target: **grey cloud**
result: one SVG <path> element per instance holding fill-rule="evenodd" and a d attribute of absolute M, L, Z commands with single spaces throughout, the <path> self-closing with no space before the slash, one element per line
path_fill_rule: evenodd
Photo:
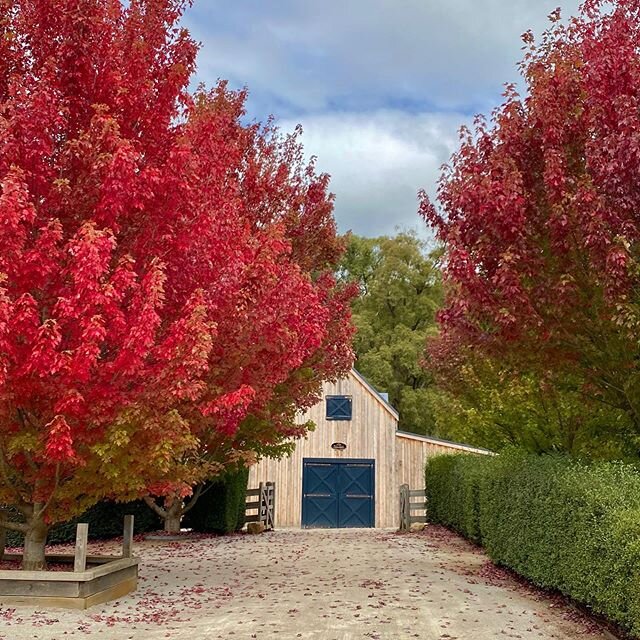
<path fill-rule="evenodd" d="M 530 27 L 538 33 L 547 26 L 547 16 L 559 3 L 567 14 L 577 11 L 578 0 L 448 0 L 326 0 L 322 2 L 287 0 L 271 3 L 258 0 L 211 0 L 196 5 L 188 20 L 195 34 L 205 44 L 200 59 L 202 78 L 226 77 L 241 85 L 248 84 L 261 107 L 278 106 L 301 112 L 323 111 L 337 104 L 344 108 L 367 109 L 389 106 L 390 101 L 418 103 L 439 110 L 480 109 L 496 100 L 504 82 L 517 80 L 515 65 L 520 57 L 520 34 Z"/>
<path fill-rule="evenodd" d="M 396 227 L 417 229 L 425 237 L 429 232 L 417 213 L 417 192 L 423 186 L 433 195 L 442 164 L 447 161 L 458 140 L 457 130 L 466 119 L 462 114 L 437 115 L 433 114 L 412 115 L 397 111 L 381 111 L 371 114 L 342 113 L 302 118 L 303 142 L 308 153 L 318 156 L 318 168 L 332 175 L 331 188 L 336 196 L 336 218 L 341 231 L 353 230 L 357 234 L 372 236 L 393 233 Z M 295 122 L 281 122 L 283 130 L 291 129 Z"/>
<path fill-rule="evenodd" d="M 433 196 L 440 168 L 458 144 L 456 130 L 476 112 L 487 112 L 499 102 L 503 83 L 517 80 L 516 64 L 520 57 L 520 34 L 530 27 L 539 34 L 547 25 L 547 16 L 559 3 L 566 15 L 576 11 L 579 0 L 300 0 L 233 0 L 198 0 L 187 16 L 187 25 L 204 45 L 199 57 L 199 80 L 211 85 L 219 77 L 229 79 L 234 86 L 249 85 L 249 115 L 261 119 L 272 113 L 281 118 L 282 129 L 290 130 L 300 121 L 305 129 L 304 144 L 308 153 L 318 156 L 318 167 L 332 175 L 332 189 L 336 194 L 336 216 L 340 229 L 370 236 L 393 232 L 396 227 L 413 227 L 428 236 L 426 228 L 417 215 L 417 190 L 424 186 Z"/>

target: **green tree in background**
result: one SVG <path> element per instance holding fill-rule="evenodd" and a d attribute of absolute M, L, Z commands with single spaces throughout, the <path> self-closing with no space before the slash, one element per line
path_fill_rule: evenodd
<path fill-rule="evenodd" d="M 356 367 L 375 387 L 388 393 L 390 402 L 400 413 L 400 429 L 425 434 L 433 434 L 434 421 L 429 398 L 432 377 L 421 365 L 427 336 L 436 332 L 435 315 L 442 302 L 442 290 L 437 251 L 430 253 L 426 243 L 411 232 L 403 232 L 393 237 L 365 238 L 354 235 L 350 237 L 347 251 L 340 266 L 339 277 L 344 280 L 354 280 L 359 284 L 361 295 L 353 302 L 353 316 L 357 331 L 354 343 L 357 356 Z"/>
<path fill-rule="evenodd" d="M 356 368 L 379 390 L 388 392 L 391 404 L 399 411 L 401 430 L 431 435 L 498 451 L 505 447 L 519 445 L 532 452 L 565 451 L 575 455 L 599 458 L 634 458 L 627 434 L 630 427 L 623 414 L 611 407 L 591 400 L 584 392 L 584 381 L 576 375 L 563 377 L 562 382 L 511 366 L 505 359 L 495 361 L 474 349 L 434 363 L 426 353 L 430 366 L 424 368 L 425 346 L 428 340 L 436 338 L 438 331 L 435 316 L 442 305 L 443 291 L 438 251 L 429 251 L 427 244 L 412 233 L 401 233 L 394 237 L 365 238 L 351 235 L 338 275 L 341 280 L 356 280 L 361 294 L 352 304 L 354 322 L 358 330 L 354 343 L 357 356 Z"/>
<path fill-rule="evenodd" d="M 464 357 L 447 362 L 447 372 L 434 371 L 438 383 L 433 385 L 429 400 L 435 423 L 434 434 L 453 440 L 497 451 L 516 444 L 531 452 L 538 453 L 565 451 L 575 456 L 605 459 L 637 459 L 630 434 L 633 427 L 627 415 L 615 408 L 592 399 L 584 391 L 584 381 L 576 376 L 542 377 L 534 371 L 525 372 L 477 353 L 467 352 Z"/>

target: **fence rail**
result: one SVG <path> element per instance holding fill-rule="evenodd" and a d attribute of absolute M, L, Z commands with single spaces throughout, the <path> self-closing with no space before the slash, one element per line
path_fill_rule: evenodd
<path fill-rule="evenodd" d="M 261 483 L 258 488 L 247 490 L 246 495 L 247 502 L 245 508 L 246 517 L 245 520 L 247 523 L 254 522 L 262 522 L 266 528 L 271 530 L 275 528 L 275 507 L 276 491 L 274 482 Z"/>
<path fill-rule="evenodd" d="M 425 489 L 420 489 L 412 490 L 407 483 L 400 486 L 399 496 L 400 516 L 400 531 L 408 531 L 413 523 L 426 523 L 426 504 Z M 415 512 L 423 512 L 418 515 L 413 515 Z"/>

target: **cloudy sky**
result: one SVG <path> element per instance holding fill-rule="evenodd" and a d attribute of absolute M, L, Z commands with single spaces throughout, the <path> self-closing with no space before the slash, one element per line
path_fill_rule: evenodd
<path fill-rule="evenodd" d="M 322 0 L 197 0 L 185 18 L 187 26 L 202 44 L 197 80 L 211 86 L 219 78 L 228 79 L 233 87 L 249 87 L 249 117 L 262 120 L 273 113 L 283 130 L 291 130 L 298 122 L 303 125 L 305 152 L 318 157 L 318 167 L 332 175 L 332 189 L 336 195 L 336 217 L 341 230 L 369 236 L 392 233 L 396 227 L 426 230 L 417 216 L 417 190 L 422 187 L 433 195 L 440 168 L 456 146 L 459 125 L 470 122 L 475 113 L 488 113 L 500 102 L 503 83 L 517 80 L 516 64 L 520 57 L 521 34 L 531 27 L 538 34 L 547 26 L 547 15 L 559 5 L 565 16 L 576 12 L 579 0 Z"/>

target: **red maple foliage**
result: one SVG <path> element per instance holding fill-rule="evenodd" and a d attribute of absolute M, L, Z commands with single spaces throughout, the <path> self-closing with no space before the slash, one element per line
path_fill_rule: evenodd
<path fill-rule="evenodd" d="M 422 193 L 421 211 L 446 247 L 447 304 L 440 316 L 441 336 L 430 345 L 430 365 L 442 376 L 451 378 L 469 353 L 482 353 L 520 371 L 534 370 L 543 376 L 558 380 L 569 374 L 582 381 L 581 393 L 626 412 L 640 433 L 638 346 L 637 338 L 640 318 L 638 243 L 640 236 L 640 192 L 637 178 L 640 165 L 640 1 L 618 0 L 614 3 L 586 0 L 579 16 L 563 24 L 557 11 L 550 16 L 552 25 L 538 45 L 530 33 L 524 34 L 525 56 L 521 67 L 528 91 L 522 99 L 513 86 L 507 87 L 504 104 L 494 112 L 491 122 L 478 117 L 474 133 L 463 129 L 460 148 L 443 174 L 439 189 L 440 213 Z"/>
<path fill-rule="evenodd" d="M 183 504 L 181 498 L 189 494 L 194 483 L 220 472 L 226 466 L 255 460 L 256 453 L 281 454 L 293 446 L 287 438 L 305 435 L 309 425 L 297 425 L 296 414 L 318 401 L 322 381 L 343 376 L 352 365 L 350 301 L 356 292 L 353 286 L 337 286 L 332 271 L 344 248 L 336 233 L 332 197 L 328 192 L 328 175 L 316 175 L 313 163 L 305 164 L 297 133 L 284 138 L 274 126 L 243 126 L 245 92 L 229 92 L 223 83 L 210 93 L 199 93 L 190 109 L 184 139 L 197 159 L 196 183 L 207 196 L 195 245 L 211 234 L 213 238 L 186 256 L 174 244 L 165 251 L 176 251 L 170 263 L 177 265 L 181 283 L 193 270 L 195 280 L 213 283 L 208 295 L 209 317 L 217 326 L 204 391 L 199 404 L 181 407 L 198 441 L 198 457 L 174 458 L 174 466 L 166 466 L 164 481 L 152 483 L 152 494 L 166 497 L 164 508 L 147 499 L 148 504 L 165 519 L 165 527 L 178 527 L 180 515 L 195 503 Z M 233 219 L 219 215 L 224 208 L 233 207 Z M 175 292 L 177 309 L 182 303 L 183 292 Z M 210 243 L 218 242 L 216 253 L 210 253 Z M 201 248 L 202 258 L 193 258 Z M 183 175 L 193 169 L 184 167 Z"/>
<path fill-rule="evenodd" d="M 0 0 L 0 474 L 0 500 L 21 510 L 24 522 L 9 525 L 25 533 L 27 566 L 40 566 L 48 523 L 72 517 L 104 496 L 130 497 L 160 486 L 165 494 L 183 494 L 214 467 L 185 463 L 195 459 L 220 465 L 262 445 L 275 445 L 286 435 L 299 432 L 292 407 L 311 403 L 322 380 L 340 375 L 351 365 L 348 289 L 339 289 L 328 272 L 341 250 L 334 223 L 327 176 L 317 176 L 312 165 L 305 165 L 297 137 L 283 138 L 273 126 L 243 125 L 245 92 L 230 92 L 223 83 L 210 92 L 188 93 L 198 47 L 178 22 L 187 3 L 179 0 L 133 0 L 125 7 L 117 0 Z M 240 436 L 245 421 L 254 426 Z"/>

